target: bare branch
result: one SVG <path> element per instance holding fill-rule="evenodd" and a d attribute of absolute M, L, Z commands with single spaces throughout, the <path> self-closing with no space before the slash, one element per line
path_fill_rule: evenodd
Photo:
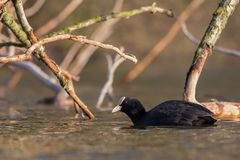
<path fill-rule="evenodd" d="M 7 57 L 0 57 L 0 63 L 6 64 L 7 63 L 17 61 L 26 61 L 31 59 L 32 57 L 32 55 L 30 54 L 22 54 L 20 55 L 11 56 Z"/>
<path fill-rule="evenodd" d="M 95 17 L 76 24 L 65 28 L 55 32 L 49 34 L 48 36 L 50 37 L 54 35 L 58 35 L 62 34 L 71 33 L 82 28 L 87 27 L 94 24 L 111 19 L 116 18 L 127 18 L 143 13 L 147 12 L 156 13 L 156 12 L 158 13 L 165 14 L 169 16 L 173 16 L 173 12 L 171 10 L 163 9 L 163 8 L 153 5 L 151 6 L 147 6 L 136 9 L 114 13 L 112 13 L 105 15 L 101 16 L 97 16 Z"/>
<path fill-rule="evenodd" d="M 218 119 L 225 120 L 230 120 L 239 121 L 240 119 L 240 103 L 238 102 L 229 102 L 215 101 L 213 102 L 204 102 L 200 104 L 204 105 L 207 108 L 214 113 L 214 117 Z"/>
<path fill-rule="evenodd" d="M 80 51 L 80 55 L 79 53 L 71 64 L 70 68 L 70 72 L 75 75 L 79 75 L 80 73 L 83 69 L 97 48 L 92 46 L 86 46 Z M 105 22 L 98 27 L 92 34 L 90 38 L 91 39 L 99 42 L 103 42 L 104 41 L 112 34 L 114 25 L 121 19 L 114 19 Z M 119 12 L 121 9 L 124 1 L 122 0 L 117 0 L 113 8 L 113 12 Z"/>
<path fill-rule="evenodd" d="M 77 7 L 81 4 L 83 0 L 72 0 L 57 16 L 49 21 L 37 30 L 36 30 L 35 34 L 40 36 L 45 34 L 52 30 L 53 29 L 65 20 Z"/>
<path fill-rule="evenodd" d="M 181 28 L 181 26 L 179 22 L 183 22 L 187 20 L 193 11 L 197 9 L 204 1 L 205 0 L 193 0 L 180 15 L 177 19 L 177 20 L 171 27 L 166 35 L 161 39 L 141 61 L 124 77 L 122 81 L 124 82 L 128 82 L 134 80 L 139 74 L 143 72 L 146 67 L 151 64 L 154 59 L 170 44 Z"/>
<path fill-rule="evenodd" d="M 56 80 L 51 78 L 51 77 L 39 68 L 38 66 L 31 62 L 12 62 L 9 64 L 14 66 L 19 67 L 28 71 L 29 72 L 39 80 L 45 85 L 49 88 L 50 88 L 57 93 L 61 91 L 62 89 L 62 88 Z"/>
<path fill-rule="evenodd" d="M 25 47 L 25 45 L 21 43 L 15 42 L 2 42 L 4 43 L 0 43 L 0 48 L 5 47 L 13 46 L 18 47 Z"/>
<path fill-rule="evenodd" d="M 217 9 L 214 13 L 211 21 L 195 53 L 192 64 L 187 74 L 186 82 L 185 83 L 184 92 L 183 96 L 185 101 L 196 102 L 197 102 L 196 97 L 196 87 L 202 70 L 208 55 L 208 54 L 212 52 L 212 50 L 222 31 L 224 29 L 229 17 L 231 16 L 239 2 L 239 0 L 222 0 Z"/>
<path fill-rule="evenodd" d="M 32 31 L 32 28 L 28 22 L 27 18 L 26 18 L 23 6 L 22 0 L 12 0 L 15 8 L 16 10 L 17 15 L 20 22 L 23 28 L 26 32 L 28 32 Z"/>
<path fill-rule="evenodd" d="M 78 104 L 74 106 L 80 107 L 79 108 L 75 108 L 75 110 L 80 110 L 80 108 L 84 111 L 89 118 L 90 119 L 94 119 L 94 116 L 85 104 L 78 97 L 75 92 L 71 77 L 62 70 L 61 69 L 47 54 L 42 46 L 39 46 L 39 50 L 38 48 L 34 53 L 35 54 L 33 55 L 46 64 L 49 68 L 55 75 L 58 79 L 61 85 L 72 99 Z M 31 47 L 31 43 L 35 43 L 39 41 L 38 40 L 37 38 L 32 31 L 32 30 L 29 31 L 27 35 L 26 34 L 22 29 L 22 26 L 21 26 L 16 22 L 11 13 L 10 13 L 5 10 L 1 13 L 0 12 L 0 17 L 1 21 L 9 27 L 22 43 L 24 43 L 27 47 Z M 18 8 L 21 3 L 15 4 L 19 1 L 12 0 L 16 9 L 16 11 L 20 9 Z M 16 14 L 20 15 L 20 11 Z M 25 16 L 24 14 L 21 16 Z"/>
<path fill-rule="evenodd" d="M 96 107 L 97 108 L 100 110 L 107 110 L 112 109 L 112 107 L 110 108 L 102 108 L 101 106 L 106 95 L 111 95 L 110 90 L 112 93 L 112 87 L 113 89 L 112 85 L 114 80 L 114 74 L 119 65 L 125 60 L 126 59 L 124 59 L 118 55 L 115 58 L 113 63 L 113 61 L 111 56 L 107 55 L 106 56 L 108 64 L 108 79 L 104 85 L 101 91 L 97 102 Z"/>
<path fill-rule="evenodd" d="M 29 40 L 27 35 L 23 30 L 21 26 L 16 22 L 12 14 L 10 13 L 5 9 L 4 9 L 2 13 L 0 15 L 0 19 L 2 23 L 6 25 L 10 30 L 11 28 L 11 30 L 18 39 L 21 42 L 27 47 L 31 46 L 31 42 Z"/>
<path fill-rule="evenodd" d="M 47 43 L 49 43 L 61 40 L 70 40 L 79 42 L 83 44 L 87 44 L 106 49 L 113 50 L 119 54 L 122 57 L 131 61 L 135 63 L 137 63 L 137 61 L 136 57 L 132 55 L 128 55 L 124 53 L 118 48 L 108 44 L 104 44 L 96 41 L 90 40 L 83 36 L 80 36 L 68 34 L 64 34 L 62 35 L 58 35 L 43 39 L 37 42 L 30 47 L 25 54 L 28 55 L 32 54 L 32 52 L 43 45 Z"/>
<path fill-rule="evenodd" d="M 213 50 L 228 54 L 230 55 L 239 57 L 240 55 L 240 51 L 232 49 L 225 48 L 223 47 L 215 46 L 213 49 Z M 200 42 L 200 40 L 198 39 L 190 33 L 185 23 L 183 23 L 181 24 L 182 30 L 183 32 L 188 39 L 194 43 L 198 45 Z"/>

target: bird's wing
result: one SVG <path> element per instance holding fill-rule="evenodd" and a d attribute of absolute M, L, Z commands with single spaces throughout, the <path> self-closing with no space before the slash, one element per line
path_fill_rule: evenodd
<path fill-rule="evenodd" d="M 149 117 L 150 115 L 152 119 L 158 119 L 155 117 L 158 117 L 159 121 L 164 121 L 165 123 L 170 122 L 168 123 L 173 123 L 187 125 L 193 125 L 191 124 L 195 121 L 197 121 L 202 117 L 210 117 L 212 116 L 212 112 L 205 108 L 200 105 L 194 103 L 190 103 L 182 101 L 168 101 L 161 104 L 160 104 L 151 110 L 149 112 Z"/>
<path fill-rule="evenodd" d="M 176 126 L 179 122 L 182 116 L 181 117 L 183 110 L 179 107 L 178 107 L 173 103 L 163 103 L 148 111 L 148 119 L 153 119 L 155 122 L 156 123 L 168 125 L 176 124 Z"/>

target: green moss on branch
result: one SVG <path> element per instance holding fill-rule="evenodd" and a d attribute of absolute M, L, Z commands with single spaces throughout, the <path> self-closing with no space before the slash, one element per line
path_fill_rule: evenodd
<path fill-rule="evenodd" d="M 19 40 L 21 42 L 27 47 L 30 47 L 31 46 L 31 42 L 29 40 L 27 35 L 23 30 L 23 29 L 20 24 L 18 24 L 14 18 L 11 13 L 10 13 L 4 9 L 1 14 L 0 16 L 1 18 L 1 22 L 7 26 L 8 28 L 12 30 L 12 31 L 16 36 Z"/>
<path fill-rule="evenodd" d="M 82 28 L 90 26 L 90 25 L 105 21 L 115 18 L 127 18 L 143 13 L 147 12 L 156 13 L 156 12 L 160 13 L 165 14 L 172 17 L 173 16 L 173 12 L 170 10 L 165 9 L 155 6 L 155 4 L 151 5 L 153 6 L 145 6 L 140 8 L 127 11 L 124 11 L 115 13 L 111 13 L 106 15 L 93 17 L 93 18 L 83 21 L 71 26 L 67 27 L 55 32 L 51 33 L 45 37 L 49 37 L 57 35 L 70 33 Z"/>
<path fill-rule="evenodd" d="M 208 28 L 203 37 L 200 44 L 199 44 L 198 48 L 195 53 L 195 55 L 193 61 L 194 61 L 200 56 L 202 52 L 201 51 L 204 45 L 206 45 L 210 48 L 212 49 L 215 45 L 216 42 L 219 38 L 221 33 L 225 27 L 230 16 L 234 11 L 236 7 L 239 2 L 239 0 L 222 0 L 215 12 L 214 11 L 213 17 L 208 27 Z"/>
<path fill-rule="evenodd" d="M 236 7 L 239 3 L 239 0 L 222 0 L 218 7 L 214 13 L 211 21 L 199 45 L 195 52 L 195 53 L 192 64 L 187 74 L 187 76 L 184 89 L 184 100 L 192 102 L 197 102 L 196 97 L 196 87 L 201 73 L 204 66 L 206 60 L 209 54 L 212 53 L 212 50 L 215 45 L 216 42 L 219 38 L 222 32 L 225 27 L 230 16 L 234 11 Z"/>

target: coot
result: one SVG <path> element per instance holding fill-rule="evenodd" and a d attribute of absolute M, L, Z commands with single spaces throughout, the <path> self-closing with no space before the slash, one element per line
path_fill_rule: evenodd
<path fill-rule="evenodd" d="M 122 97 L 119 102 L 119 105 L 115 107 L 112 111 L 112 113 L 116 112 L 121 111 L 128 115 L 128 116 L 132 121 L 135 127 L 136 126 L 206 126 L 213 125 L 217 120 L 212 117 L 213 113 L 206 108 L 198 104 L 187 102 L 186 101 L 174 100 L 167 101 L 158 105 L 152 109 L 147 112 L 146 111 L 144 107 L 141 103 L 140 101 L 135 98 L 126 97 Z"/>

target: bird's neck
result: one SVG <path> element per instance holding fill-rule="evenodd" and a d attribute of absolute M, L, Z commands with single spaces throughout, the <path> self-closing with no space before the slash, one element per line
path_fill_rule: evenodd
<path fill-rule="evenodd" d="M 143 109 L 136 111 L 138 112 L 133 112 L 127 113 L 127 114 L 134 124 L 135 126 L 140 120 L 141 122 L 141 120 L 145 115 L 146 112 L 144 108 L 141 108 Z"/>

